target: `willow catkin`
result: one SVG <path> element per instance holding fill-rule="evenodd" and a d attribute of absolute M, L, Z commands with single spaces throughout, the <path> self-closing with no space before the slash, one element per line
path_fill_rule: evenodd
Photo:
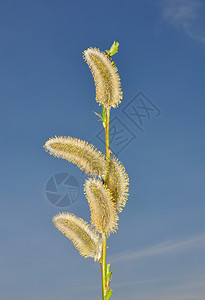
<path fill-rule="evenodd" d="M 128 187 L 129 183 L 129 179 L 124 167 L 119 161 L 118 159 L 112 156 L 111 158 L 110 158 L 108 171 L 106 185 L 110 191 L 117 210 L 119 212 L 121 212 L 127 201 L 129 188 Z"/>
<path fill-rule="evenodd" d="M 82 219 L 77 217 L 70 213 L 64 212 L 58 214 L 54 216 L 52 220 L 56 228 L 60 231 L 73 242 L 74 246 L 77 248 L 81 255 L 87 258 L 88 257 L 93 257 L 95 261 L 100 259 L 101 255 L 102 246 L 102 242 L 100 237 L 95 230 L 91 229 L 91 227 L 87 222 Z"/>
<path fill-rule="evenodd" d="M 121 102 L 122 96 L 120 77 L 119 76 L 117 67 L 113 65 L 106 55 L 97 48 L 89 48 L 83 52 L 83 56 L 85 60 L 90 68 L 95 81 L 96 93 L 96 101 L 106 107 L 111 107 L 109 106 L 116 107 Z"/>
<path fill-rule="evenodd" d="M 45 143 L 44 148 L 53 156 L 62 158 L 71 162 L 78 166 L 82 170 L 87 174 L 97 175 L 100 176 L 106 173 L 106 161 L 104 155 L 99 151 L 91 144 L 79 139 L 70 137 L 59 137 L 55 136 L 55 137 L 50 139 Z"/>
<path fill-rule="evenodd" d="M 116 230 L 118 218 L 115 206 L 112 200 L 112 198 L 109 190 L 105 187 L 100 180 L 93 178 L 89 178 L 91 179 L 86 180 L 84 187 L 85 187 L 85 194 L 89 204 L 91 212 L 91 221 L 92 223 L 100 233 L 106 233 L 108 234 Z"/>

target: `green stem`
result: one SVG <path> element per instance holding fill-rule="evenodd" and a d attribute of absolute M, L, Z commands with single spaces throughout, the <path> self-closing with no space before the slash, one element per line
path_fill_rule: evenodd
<path fill-rule="evenodd" d="M 109 147 L 109 130 L 110 114 L 110 108 L 107 108 L 106 119 L 105 135 L 105 141 L 106 152 L 105 154 L 107 160 L 108 158 L 108 161 L 110 156 Z"/>
<path fill-rule="evenodd" d="M 106 256 L 107 244 L 107 240 L 106 233 L 103 233 L 102 236 L 102 251 L 101 264 L 102 282 L 102 300 L 106 299 L 105 298 L 107 286 L 106 285 Z M 106 108 L 107 112 L 106 114 L 105 131 L 105 154 L 108 166 L 109 166 L 110 151 L 109 150 L 109 131 L 110 113 L 110 108 Z M 105 183 L 106 185 L 107 177 L 107 173 L 104 181 Z"/>
<path fill-rule="evenodd" d="M 102 281 L 102 300 L 104 300 L 104 298 L 106 294 L 106 256 L 107 240 L 106 235 L 104 232 L 102 235 L 102 250 L 101 265 Z"/>

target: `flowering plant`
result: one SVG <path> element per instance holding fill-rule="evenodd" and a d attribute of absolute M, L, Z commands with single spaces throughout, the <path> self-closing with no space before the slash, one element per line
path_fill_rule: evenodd
<path fill-rule="evenodd" d="M 91 257 L 101 264 L 102 282 L 102 300 L 110 300 L 112 293 L 110 286 L 111 275 L 110 266 L 106 261 L 107 239 L 111 233 L 116 231 L 120 213 L 125 205 L 127 200 L 129 179 L 123 166 L 115 156 L 111 154 L 109 146 L 109 132 L 110 112 L 112 107 L 117 107 L 122 99 L 121 83 L 117 68 L 115 64 L 112 60 L 112 56 L 118 52 L 119 43 L 114 42 L 110 49 L 105 53 L 96 48 L 89 48 L 82 53 L 85 60 L 90 68 L 94 78 L 96 90 L 96 100 L 102 107 L 102 115 L 95 113 L 99 116 L 105 131 L 105 154 L 96 149 L 93 145 L 79 139 L 70 137 L 54 137 L 50 139 L 45 143 L 44 148 L 52 155 L 66 160 L 73 163 L 90 176 L 85 182 L 84 188 L 86 197 L 88 201 L 91 213 L 91 224 L 76 216 L 70 213 L 66 212 L 59 213 L 53 217 L 53 222 L 57 229 L 70 239 L 81 255 L 87 258 Z"/>

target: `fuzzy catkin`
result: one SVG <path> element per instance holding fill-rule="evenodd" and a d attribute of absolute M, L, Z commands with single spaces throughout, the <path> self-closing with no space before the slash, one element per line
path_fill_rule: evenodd
<path fill-rule="evenodd" d="M 119 212 L 121 212 L 127 201 L 129 188 L 128 187 L 129 183 L 129 179 L 124 167 L 119 161 L 116 157 L 113 156 L 110 158 L 106 185 L 110 191 L 117 210 Z"/>
<path fill-rule="evenodd" d="M 115 231 L 117 227 L 118 216 L 109 190 L 102 183 L 99 179 L 91 178 L 87 180 L 86 181 L 84 186 L 85 188 L 85 194 L 89 204 L 91 212 L 91 220 L 92 224 L 96 227 L 97 231 L 101 233 L 106 233 L 108 234 Z"/>
<path fill-rule="evenodd" d="M 105 107 L 111 107 L 109 106 L 116 107 L 121 102 L 122 96 L 120 77 L 119 76 L 117 67 L 113 65 L 106 55 L 97 48 L 89 48 L 83 52 L 83 56 L 88 65 L 91 70 L 95 82 L 96 92 L 96 101 L 101 104 Z"/>
<path fill-rule="evenodd" d="M 101 239 L 95 230 L 91 229 L 90 225 L 85 221 L 83 219 L 79 218 L 72 214 L 70 213 L 64 212 L 58 214 L 54 216 L 52 220 L 56 228 L 64 234 L 68 238 L 72 241 L 74 245 L 78 250 L 82 256 L 86 257 L 93 257 L 95 261 L 100 259 L 101 255 L 102 244 Z"/>
<path fill-rule="evenodd" d="M 68 137 L 59 137 L 55 136 L 55 137 L 50 139 L 45 143 L 44 148 L 53 156 L 62 158 L 71 162 L 78 166 L 82 170 L 87 174 L 102 176 L 106 173 L 106 163 L 105 156 L 92 145 L 82 140 L 76 138 Z"/>

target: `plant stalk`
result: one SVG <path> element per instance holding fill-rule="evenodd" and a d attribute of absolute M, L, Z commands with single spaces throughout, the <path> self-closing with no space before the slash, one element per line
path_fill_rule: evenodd
<path fill-rule="evenodd" d="M 106 233 L 103 233 L 102 236 L 102 251 L 101 264 L 102 282 L 102 300 L 106 299 L 105 298 L 106 293 L 107 289 L 106 280 L 106 256 L 107 244 L 107 240 Z M 110 108 L 106 108 L 106 113 L 105 132 L 105 154 L 107 162 L 107 166 L 109 166 L 110 153 L 109 148 L 109 131 L 110 113 Z M 108 170 L 107 168 L 107 173 L 105 177 L 104 183 L 106 184 L 107 178 Z"/>
<path fill-rule="evenodd" d="M 109 147 L 109 130 L 110 114 L 110 108 L 105 109 L 107 110 L 106 117 L 105 135 L 105 149 L 106 147 L 105 152 L 106 150 L 105 155 L 107 160 L 109 160 L 110 156 Z"/>
<path fill-rule="evenodd" d="M 102 300 L 106 299 L 105 298 L 106 292 L 106 256 L 107 240 L 106 235 L 104 232 L 102 235 L 102 250 L 101 265 L 102 281 Z"/>

